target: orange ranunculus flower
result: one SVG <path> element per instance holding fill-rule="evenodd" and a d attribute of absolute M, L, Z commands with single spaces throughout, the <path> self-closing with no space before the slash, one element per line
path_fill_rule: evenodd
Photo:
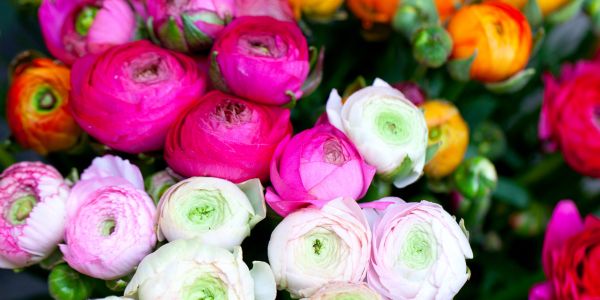
<path fill-rule="evenodd" d="M 562 7 L 572 1 L 570 0 L 537 0 L 537 3 L 543 15 L 546 16 Z M 528 1 L 526 0 L 500 0 L 502 2 L 510 4 L 517 8 L 522 9 Z M 498 0 L 492 0 L 497 2 Z"/>
<path fill-rule="evenodd" d="M 300 19 L 303 14 L 307 16 L 312 18 L 325 19 L 329 18 L 334 15 L 343 3 L 343 0 L 289 0 L 289 1 L 294 12 L 296 18 Z"/>
<path fill-rule="evenodd" d="M 441 143 L 437 152 L 434 156 L 432 160 L 425 165 L 424 171 L 427 176 L 434 178 L 439 178 L 444 177 L 452 173 L 460 164 L 466 152 L 469 141 L 469 128 L 456 107 L 451 103 L 439 100 L 429 100 L 420 107 L 423 109 L 429 132 L 429 145 Z"/>
<path fill-rule="evenodd" d="M 389 24 L 393 18 L 399 6 L 400 0 L 348 0 L 347 3 L 348 8 L 363 22 L 363 26 L 367 28 L 371 27 L 375 23 Z"/>
<path fill-rule="evenodd" d="M 495 82 L 505 80 L 523 69 L 528 62 L 532 46 L 532 34 L 528 21 L 522 13 L 508 4 L 496 2 L 464 6 L 452 17 L 448 25 L 448 31 L 454 40 L 454 47 L 450 59 L 465 59 L 478 52 L 471 68 L 470 75 L 474 79 L 486 82 Z"/>
<path fill-rule="evenodd" d="M 435 0 L 435 2 L 438 12 L 441 21 L 443 22 L 450 18 L 456 11 L 459 6 L 465 1 L 463 0 Z"/>
<path fill-rule="evenodd" d="M 76 144 L 81 133 L 80 129 L 68 111 L 67 103 L 69 98 L 70 82 L 70 69 L 47 58 L 36 58 L 16 67 L 8 93 L 7 104 L 7 114 L 8 124 L 12 133 L 20 145 L 26 148 L 30 148 L 43 155 L 49 152 L 69 149 Z"/>

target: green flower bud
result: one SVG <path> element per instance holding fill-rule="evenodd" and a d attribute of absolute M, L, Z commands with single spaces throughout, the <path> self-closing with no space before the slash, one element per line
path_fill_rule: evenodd
<path fill-rule="evenodd" d="M 479 199 L 489 197 L 496 187 L 497 183 L 497 174 L 494 166 L 486 157 L 477 156 L 464 161 L 459 167 L 453 176 L 454 181 L 457 188 L 460 193 L 467 198 L 472 199 Z"/>
<path fill-rule="evenodd" d="M 93 288 L 93 283 L 92 279 L 84 275 L 83 275 L 72 269 L 66 264 L 60 264 L 53 268 L 48 279 L 49 292 L 52 297 L 57 300 L 85 300 L 90 298 Z"/>
<path fill-rule="evenodd" d="M 452 39 L 447 31 L 442 27 L 438 25 L 430 26 L 423 27 L 417 31 L 415 33 L 412 40 L 413 48 L 413 55 L 418 62 L 427 66 L 435 68 L 443 65 L 447 60 L 452 50 L 453 42 L 452 44 Z"/>

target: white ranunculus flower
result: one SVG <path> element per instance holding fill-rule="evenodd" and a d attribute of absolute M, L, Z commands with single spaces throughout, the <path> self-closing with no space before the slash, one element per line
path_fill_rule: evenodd
<path fill-rule="evenodd" d="M 268 247 L 269 260 L 279 289 L 287 289 L 294 297 L 309 297 L 325 284 L 336 281 L 361 282 L 365 279 L 371 248 L 371 233 L 366 219 L 357 203 L 351 199 L 338 198 L 327 203 L 322 208 L 310 207 L 301 209 L 287 216 L 273 231 Z"/>
<path fill-rule="evenodd" d="M 375 291 L 370 288 L 366 283 L 335 282 L 324 286 L 312 296 L 302 300 L 382 300 L 383 298 Z"/>
<path fill-rule="evenodd" d="M 377 168 L 377 173 L 388 179 L 393 180 L 395 187 L 402 188 L 416 181 L 422 174 L 425 163 L 428 138 L 428 128 L 422 111 L 407 99 L 403 94 L 380 79 L 376 79 L 373 85 L 362 89 L 354 93 L 344 102 L 336 90 L 332 91 L 326 106 L 328 119 L 331 124 L 346 134 L 364 157 L 367 163 Z"/>
<path fill-rule="evenodd" d="M 455 219 L 444 210 L 440 205 L 424 201 L 417 203 L 407 203 L 397 198 L 383 198 L 378 204 L 385 202 L 389 203 L 388 207 L 382 209 L 366 208 L 365 212 L 372 222 L 373 238 L 373 247 L 371 257 L 371 263 L 367 275 L 367 281 L 369 286 L 388 299 L 400 300 L 405 299 L 432 299 L 441 300 L 452 299 L 459 291 L 470 276 L 466 263 L 466 258 L 472 258 L 473 254 L 467 237 Z"/>
<path fill-rule="evenodd" d="M 151 299 L 155 300 L 170 299 L 186 300 L 201 299 L 228 300 L 274 300 L 276 296 L 275 280 L 269 265 L 263 262 L 255 262 L 251 272 L 242 259 L 241 247 L 235 247 L 233 253 L 225 249 L 204 244 L 201 240 L 195 239 L 186 240 L 181 239 L 166 244 L 142 260 L 135 274 L 125 289 L 125 296 L 140 299 Z"/>
<path fill-rule="evenodd" d="M 230 250 L 241 244 L 245 237 L 249 236 L 251 228 L 266 217 L 266 209 L 262 185 L 258 179 L 253 179 L 237 185 L 224 179 L 208 177 L 192 177 L 176 184 L 169 188 L 162 196 L 158 205 L 159 219 L 159 240 L 166 239 L 170 241 L 181 239 L 197 238 L 206 244 L 222 247 Z"/>

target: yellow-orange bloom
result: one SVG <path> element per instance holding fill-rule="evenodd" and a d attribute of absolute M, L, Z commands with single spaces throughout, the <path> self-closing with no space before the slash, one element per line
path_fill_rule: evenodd
<path fill-rule="evenodd" d="M 393 18 L 399 6 L 400 0 L 348 0 L 347 3 L 348 8 L 362 21 L 365 28 L 370 28 L 375 23 L 389 24 Z"/>
<path fill-rule="evenodd" d="M 531 29 L 524 15 L 512 6 L 504 3 L 494 2 L 464 6 L 452 17 L 448 25 L 448 31 L 453 38 L 454 46 L 450 59 L 465 59 L 476 53 L 476 57 L 472 65 L 470 75 L 474 79 L 486 82 L 495 82 L 507 79 L 523 69 L 528 62 L 532 46 L 532 36 Z"/>
<path fill-rule="evenodd" d="M 43 155 L 49 152 L 69 149 L 76 144 L 81 133 L 80 129 L 68 111 L 67 103 L 69 98 L 70 82 L 70 72 L 68 68 L 49 59 L 43 58 L 37 58 L 16 67 L 13 79 L 8 92 L 7 105 L 7 118 L 10 129 L 19 144 L 26 148 L 30 148 Z"/>
<path fill-rule="evenodd" d="M 456 11 L 459 6 L 465 1 L 463 0 L 435 0 L 435 2 L 438 12 L 441 21 L 443 22 L 450 18 Z"/>
<path fill-rule="evenodd" d="M 537 0 L 537 3 L 541 11 L 544 16 L 548 15 L 553 12 L 554 12 L 570 2 L 572 0 Z M 528 1 L 526 0 L 500 0 L 502 2 L 510 4 L 517 8 L 522 9 Z M 497 2 L 498 0 L 492 0 Z"/>
<path fill-rule="evenodd" d="M 289 0 L 290 4 L 294 12 L 296 18 L 300 19 L 303 14 L 311 18 L 326 19 L 332 16 L 340 7 L 343 3 L 343 0 Z"/>
<path fill-rule="evenodd" d="M 439 100 L 431 100 L 424 103 L 421 107 L 424 111 L 425 117 L 429 131 L 429 146 L 433 145 L 437 143 L 441 143 L 437 152 L 434 156 L 425 166 L 424 171 L 427 176 L 434 178 L 442 178 L 452 173 L 460 164 L 466 152 L 469 141 L 469 128 L 456 107 L 451 103 Z"/>

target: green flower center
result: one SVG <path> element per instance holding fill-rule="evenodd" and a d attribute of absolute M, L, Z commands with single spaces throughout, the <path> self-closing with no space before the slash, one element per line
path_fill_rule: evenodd
<path fill-rule="evenodd" d="M 406 236 L 401 248 L 398 260 L 404 264 L 407 267 L 414 270 L 422 270 L 428 268 L 433 263 L 437 256 L 436 241 L 435 237 L 431 231 L 431 228 L 427 225 L 420 224 L 412 227 Z"/>
<path fill-rule="evenodd" d="M 183 287 L 181 291 L 182 295 L 182 299 L 187 300 L 224 300 L 228 298 L 227 287 L 224 282 L 220 279 L 216 277 L 211 276 L 207 274 L 199 277 L 195 279 L 192 283 L 188 285 Z"/>
<path fill-rule="evenodd" d="M 185 196 L 180 199 L 179 207 L 177 210 L 181 215 L 181 219 L 185 221 L 188 225 L 196 230 L 213 230 L 221 226 L 231 215 L 231 210 L 228 203 L 219 190 L 195 190 L 190 192 Z"/>
<path fill-rule="evenodd" d="M 41 113 L 47 113 L 52 111 L 59 106 L 59 99 L 55 94 L 52 88 L 47 86 L 41 88 L 36 91 L 33 97 L 33 104 L 36 110 Z"/>
<path fill-rule="evenodd" d="M 335 269 L 340 263 L 340 261 L 345 259 L 346 253 L 343 242 L 338 235 L 334 232 L 324 228 L 318 227 L 305 234 L 300 240 L 300 244 L 296 246 L 295 255 L 299 261 L 299 265 L 307 269 L 318 273 L 330 269 Z"/>
<path fill-rule="evenodd" d="M 388 143 L 393 144 L 402 144 L 406 142 L 410 137 L 410 126 L 405 119 L 404 116 L 392 111 L 383 111 L 377 115 L 375 119 L 377 131 L 379 135 L 382 139 Z"/>
<path fill-rule="evenodd" d="M 77 15 L 75 21 L 75 30 L 79 35 L 83 36 L 87 35 L 93 23 L 99 8 L 92 6 L 85 6 Z"/>
<path fill-rule="evenodd" d="M 115 231 L 116 223 L 114 219 L 110 219 L 103 221 L 100 225 L 100 232 L 102 236 L 110 236 Z"/>
<path fill-rule="evenodd" d="M 8 211 L 8 218 L 7 218 L 10 223 L 14 225 L 18 225 L 23 224 L 30 214 L 32 210 L 35 206 L 37 202 L 35 196 L 31 195 L 27 195 L 17 199 L 13 201 Z"/>

